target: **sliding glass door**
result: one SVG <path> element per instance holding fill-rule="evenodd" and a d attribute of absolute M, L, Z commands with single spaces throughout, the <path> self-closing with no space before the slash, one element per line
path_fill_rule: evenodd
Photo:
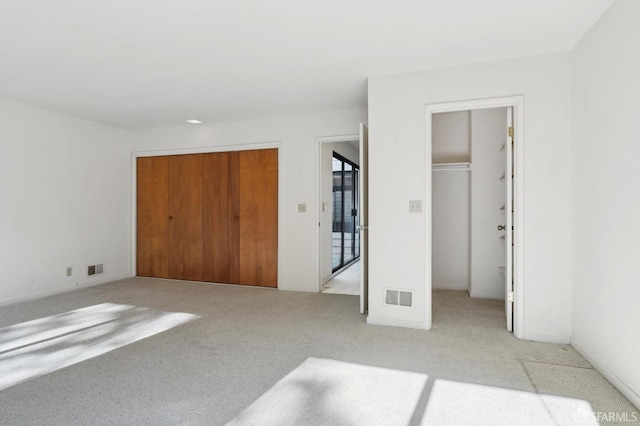
<path fill-rule="evenodd" d="M 332 248 L 332 267 L 333 273 L 360 257 L 359 235 L 358 188 L 359 171 L 358 166 L 334 152 L 333 157 L 333 225 Z"/>

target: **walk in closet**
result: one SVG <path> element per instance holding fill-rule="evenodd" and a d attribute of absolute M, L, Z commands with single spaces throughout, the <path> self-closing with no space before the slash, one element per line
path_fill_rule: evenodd
<path fill-rule="evenodd" d="M 432 288 L 438 289 L 467 291 L 471 297 L 494 299 L 505 299 L 505 282 L 504 269 L 506 261 L 505 222 L 506 198 L 506 154 L 503 148 L 508 133 L 507 108 L 493 108 L 433 114 L 432 119 Z"/>
<path fill-rule="evenodd" d="M 277 287 L 278 205 L 278 149 L 266 149 L 231 152 L 145 157 L 137 158 L 137 276 Z"/>

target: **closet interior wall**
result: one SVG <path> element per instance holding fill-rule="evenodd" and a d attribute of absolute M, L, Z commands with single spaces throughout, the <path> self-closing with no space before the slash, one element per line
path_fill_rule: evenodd
<path fill-rule="evenodd" d="M 505 155 L 500 149 L 506 134 L 506 108 L 494 108 L 469 111 L 464 111 L 434 114 L 432 121 L 432 288 L 437 289 L 468 291 L 470 297 L 504 299 L 504 279 L 500 267 L 505 265 L 505 253 L 504 240 L 499 239 L 505 233 L 498 230 L 497 226 L 504 223 L 505 188 L 500 179 L 504 173 Z"/>
<path fill-rule="evenodd" d="M 468 170 L 471 155 L 470 132 L 470 111 L 434 114 L 432 126 L 432 160 L 433 164 L 432 185 L 432 288 L 450 290 L 469 290 L 470 274 L 470 178 Z"/>

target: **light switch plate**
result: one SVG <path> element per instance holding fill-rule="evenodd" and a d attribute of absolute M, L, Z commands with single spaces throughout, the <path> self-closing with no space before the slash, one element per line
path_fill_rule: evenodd
<path fill-rule="evenodd" d="M 306 213 L 307 209 L 306 208 L 306 204 L 298 204 L 298 212 L 301 213 Z"/>
<path fill-rule="evenodd" d="M 409 203 L 409 212 L 412 213 L 421 213 L 422 211 L 422 201 L 420 200 L 410 200 Z"/>

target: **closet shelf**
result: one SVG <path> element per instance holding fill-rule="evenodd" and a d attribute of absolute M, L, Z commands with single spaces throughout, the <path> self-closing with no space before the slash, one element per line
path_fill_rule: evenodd
<path fill-rule="evenodd" d="M 451 162 L 449 163 L 432 163 L 432 171 L 447 171 L 462 170 L 471 171 L 471 162 Z"/>

